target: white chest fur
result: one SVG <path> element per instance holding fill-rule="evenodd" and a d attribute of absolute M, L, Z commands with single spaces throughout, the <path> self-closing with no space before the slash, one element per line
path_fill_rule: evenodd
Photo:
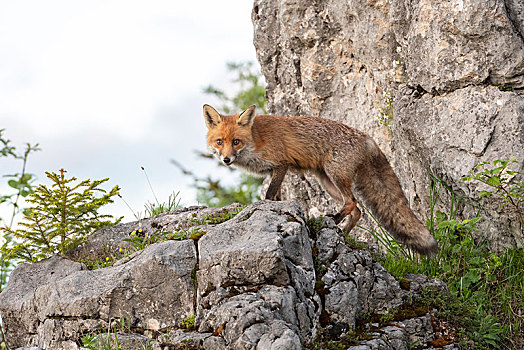
<path fill-rule="evenodd" d="M 266 175 L 271 173 L 275 165 L 272 162 L 262 159 L 261 155 L 252 149 L 250 148 L 245 148 L 237 154 L 237 160 L 231 165 L 244 171 L 259 175 Z"/>

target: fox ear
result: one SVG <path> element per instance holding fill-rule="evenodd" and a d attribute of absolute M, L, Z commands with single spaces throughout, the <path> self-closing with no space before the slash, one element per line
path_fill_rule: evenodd
<path fill-rule="evenodd" d="M 245 111 L 240 114 L 238 119 L 237 122 L 240 126 L 250 126 L 253 124 L 255 117 L 255 111 L 256 105 L 252 105 L 245 110 Z"/>
<path fill-rule="evenodd" d="M 203 107 L 203 112 L 206 124 L 209 130 L 215 128 L 218 124 L 222 122 L 222 118 L 218 112 L 212 107 L 206 104 Z"/>

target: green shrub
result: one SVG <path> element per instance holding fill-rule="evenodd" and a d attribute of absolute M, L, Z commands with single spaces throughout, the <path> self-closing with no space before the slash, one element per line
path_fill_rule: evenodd
<path fill-rule="evenodd" d="M 0 193 L 0 205 L 6 205 L 12 207 L 11 216 L 7 227 L 11 228 L 15 218 L 21 209 L 18 203 L 20 199 L 28 196 L 33 190 L 34 175 L 26 172 L 26 167 L 28 158 L 31 153 L 40 150 L 38 144 L 32 145 L 26 142 L 26 147 L 22 153 L 18 153 L 15 146 L 11 145 L 9 140 L 2 135 L 5 129 L 0 129 L 0 158 L 13 158 L 21 163 L 21 169 L 20 173 L 8 174 L 0 174 L 4 177 L 8 178 L 8 186 L 15 191 L 11 193 Z M 14 266 L 14 261 L 6 255 L 5 251 L 12 241 L 12 237 L 9 233 L 0 234 L 0 293 L 3 290 L 7 282 L 8 276 Z M 0 318 L 0 349 L 6 349 L 5 337 L 2 324 Z M 2 218 L 0 218 L 0 226 L 2 223 Z"/>
<path fill-rule="evenodd" d="M 509 160 L 496 160 L 492 162 L 484 161 L 471 170 L 471 174 L 462 178 L 462 180 L 467 181 L 475 180 L 489 186 L 490 190 L 481 190 L 479 196 L 480 198 L 494 196 L 504 201 L 505 204 L 509 204 L 514 211 L 520 223 L 522 233 L 524 234 L 524 211 L 521 205 L 524 201 L 524 173 L 518 171 L 510 170 L 510 166 L 518 162 L 512 158 Z"/>
<path fill-rule="evenodd" d="M 23 228 L 14 230 L 5 226 L 1 230 L 14 238 L 14 246 L 2 248 L 9 257 L 32 262 L 48 257 L 56 253 L 64 253 L 73 246 L 81 244 L 87 235 L 102 227 L 115 224 L 121 220 L 112 221 L 113 216 L 99 214 L 98 210 L 105 205 L 113 202 L 112 197 L 118 194 L 118 185 L 108 192 L 98 186 L 109 179 L 91 181 L 87 180 L 75 183 L 77 179 L 73 177 L 69 179 L 65 177 L 66 170 L 60 169 L 58 174 L 53 172 L 46 172 L 47 177 L 52 181 L 52 186 L 39 185 L 26 201 L 32 205 L 24 212 L 24 220 L 18 224 Z M 101 196 L 95 196 L 98 192 Z"/>

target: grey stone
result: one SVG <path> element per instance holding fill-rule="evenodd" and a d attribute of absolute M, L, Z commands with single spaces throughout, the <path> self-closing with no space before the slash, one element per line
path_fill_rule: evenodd
<path fill-rule="evenodd" d="M 398 114 L 393 124 L 395 151 L 402 160 L 395 162 L 397 172 L 412 207 L 422 212 L 429 212 L 430 194 L 430 180 L 427 175 L 428 167 L 434 168 L 438 175 L 460 196 L 478 199 L 479 191 L 488 189 L 476 182 L 463 182 L 461 177 L 469 174 L 470 169 L 480 162 L 513 157 L 521 163 L 514 166 L 515 170 L 524 171 L 524 98 L 515 92 L 504 92 L 494 87 L 469 86 L 442 96 L 433 96 L 426 94 L 419 96 L 406 86 L 400 90 L 395 104 Z M 518 221 L 510 206 L 503 206 L 502 201 L 492 198 L 483 200 L 478 203 L 483 207 L 481 214 L 485 219 L 478 223 L 485 237 L 489 239 L 494 249 L 515 244 L 520 247 L 524 244 Z M 475 217 L 478 208 L 460 205 L 457 212 L 466 218 Z M 449 211 L 449 197 L 442 191 L 442 200 L 436 207 L 445 212 Z"/>
<path fill-rule="evenodd" d="M 392 1 L 391 21 L 395 35 L 402 50 L 408 78 L 408 83 L 413 86 L 421 85 L 426 91 L 449 91 L 475 84 L 489 82 L 495 85 L 500 84 L 516 87 L 524 88 L 524 49 L 522 31 L 524 20 L 521 3 L 514 1 L 463 1 L 451 2 L 443 0 L 438 1 L 411 3 L 400 1 Z"/>
<path fill-rule="evenodd" d="M 189 235 L 201 231 L 205 231 L 208 226 L 213 225 L 214 220 L 220 220 L 226 213 L 238 210 L 242 207 L 237 203 L 221 208 L 208 208 L 200 206 L 192 206 L 178 209 L 140 220 L 102 228 L 89 236 L 86 243 L 67 252 L 66 257 L 75 261 L 90 260 L 97 260 L 105 258 L 108 251 L 113 251 L 119 248 L 131 248 L 132 244 L 128 241 L 133 231 L 142 230 L 142 235 L 146 233 L 149 235 L 161 235 L 166 233 L 184 231 Z"/>
<path fill-rule="evenodd" d="M 219 337 L 214 336 L 206 339 L 203 344 L 203 348 L 206 350 L 226 350 L 227 348 L 224 339 Z"/>
<path fill-rule="evenodd" d="M 151 346 L 156 342 L 142 335 L 138 334 L 134 334 L 112 333 L 109 334 L 105 333 L 106 334 L 101 334 L 96 337 L 99 342 L 105 346 L 102 348 L 108 348 L 133 349 L 146 349 Z"/>
<path fill-rule="evenodd" d="M 319 276 L 324 283 L 325 295 L 325 309 L 328 313 L 332 321 L 349 325 L 351 327 L 355 327 L 356 317 L 361 313 L 368 310 L 379 312 L 393 309 L 401 304 L 403 294 L 397 281 L 380 265 L 374 262 L 368 250 L 352 250 L 347 247 L 337 231 L 330 229 L 323 229 L 318 233 L 319 237 L 314 244 L 318 254 L 317 259 L 322 262 L 329 262 L 329 266 L 324 276 Z M 337 254 L 321 254 L 330 250 Z M 330 260 L 334 255 L 336 259 Z"/>
<path fill-rule="evenodd" d="M 30 344 L 46 348 L 54 342 L 78 337 L 83 334 L 107 327 L 109 320 L 124 318 L 133 327 L 156 331 L 168 327 L 177 326 L 183 318 L 194 313 L 192 272 L 197 262 L 195 246 L 191 240 L 185 241 L 169 241 L 149 246 L 127 263 L 114 267 L 88 271 L 84 265 L 57 256 L 31 265 L 25 264 L 15 269 L 5 290 L 0 295 L 0 311 L 6 330 L 6 337 L 10 348 Z"/>
<path fill-rule="evenodd" d="M 258 59 L 267 82 L 268 112 L 278 115 L 311 115 L 337 120 L 367 133 L 374 138 L 390 160 L 414 211 L 423 222 L 429 216 L 430 200 L 430 180 L 428 169 L 432 170 L 467 202 L 474 202 L 483 188 L 474 182 L 466 183 L 459 179 L 480 162 L 513 157 L 520 162 L 516 170 L 524 169 L 524 35 L 524 5 L 520 0 L 408 1 L 344 1 L 256 0 L 253 8 L 254 40 Z M 479 201 L 485 221 L 479 222 L 479 239 L 487 238 L 495 250 L 514 245 L 522 247 L 521 231 L 514 212 L 495 197 Z M 326 195 L 314 177 L 306 174 L 288 174 L 282 186 L 282 198 L 297 201 L 308 215 L 330 214 L 336 212 L 341 205 Z M 378 122 L 378 116 L 390 107 L 392 120 L 391 133 Z M 457 218 L 468 219 L 475 215 L 477 208 L 460 204 Z M 437 209 L 449 212 L 449 198 L 442 193 Z M 360 239 L 375 241 L 364 230 L 354 229 L 352 235 Z M 360 223 L 371 228 L 375 226 L 365 212 Z M 395 100 L 390 106 L 385 99 L 392 94 Z"/>
<path fill-rule="evenodd" d="M 426 344 L 430 341 L 434 340 L 433 333 L 433 328 L 431 318 L 429 314 L 425 315 L 426 316 L 405 320 L 400 322 L 399 325 L 404 328 L 407 337 L 410 344 Z"/>
<path fill-rule="evenodd" d="M 339 335 L 355 326 L 357 317 L 366 312 L 388 313 L 411 297 L 416 297 L 429 286 L 441 291 L 447 291 L 444 283 L 418 275 L 409 275 L 410 290 L 402 290 L 395 279 L 375 261 L 369 251 L 352 249 L 344 244 L 341 232 L 329 217 L 322 220 L 324 228 L 316 233 L 310 232 L 298 203 L 261 201 L 247 207 L 231 220 L 205 224 L 206 234 L 198 240 L 168 241 L 153 244 L 110 267 L 91 271 L 82 264 L 57 256 L 31 265 L 23 264 L 15 269 L 6 289 L 0 296 L 0 310 L 7 333 L 8 344 L 13 348 L 21 346 L 63 350 L 78 349 L 79 339 L 86 334 L 99 334 L 100 340 L 117 338 L 124 348 L 132 350 L 150 346 L 155 350 L 178 348 L 203 349 L 302 349 L 315 335 L 320 327 Z M 388 326 L 354 349 L 405 349 L 407 340 L 432 339 L 431 319 L 427 316 L 399 321 L 395 327 Z M 166 227 L 187 223 L 190 218 L 225 212 L 209 209 L 190 209 L 157 218 Z M 192 314 L 196 316 L 194 329 L 182 330 L 181 321 Z M 107 335 L 107 329 L 116 329 L 122 317 L 128 332 Z M 123 223 L 124 228 L 116 226 L 113 232 L 130 228 Z M 104 237 L 97 232 L 97 238 L 104 242 Z M 321 323 L 321 312 L 328 316 Z M 190 215 L 186 220 L 177 215 Z M 315 266 L 325 268 L 315 271 Z"/>
<path fill-rule="evenodd" d="M 262 338 L 266 344 L 269 340 L 284 344 L 289 337 L 295 339 L 290 332 L 304 339 L 311 331 L 315 314 L 312 298 L 314 294 L 314 271 L 311 248 L 304 218 L 298 205 L 290 203 L 261 201 L 245 209 L 232 220 L 208 230 L 206 235 L 199 240 L 198 244 L 200 256 L 198 276 L 198 301 L 199 307 L 197 315 L 200 322 L 199 331 L 213 331 L 224 324 L 223 332 L 226 343 L 239 348 L 255 348 Z M 290 329 L 285 335 L 275 334 L 274 322 L 281 323 Z"/>
<path fill-rule="evenodd" d="M 193 331 L 184 331 L 179 329 L 177 330 L 168 332 L 167 334 L 161 334 L 158 338 L 158 343 L 163 344 L 169 344 L 187 348 L 192 349 L 194 348 L 199 349 L 204 348 L 204 344 L 208 338 L 213 337 L 211 333 L 201 333 Z"/>

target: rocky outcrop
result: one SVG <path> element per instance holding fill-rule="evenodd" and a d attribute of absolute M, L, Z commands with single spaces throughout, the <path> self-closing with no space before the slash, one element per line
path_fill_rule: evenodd
<path fill-rule="evenodd" d="M 455 192 L 470 202 L 477 200 L 479 191 L 477 184 L 460 181 L 473 166 L 483 161 L 514 158 L 520 162 L 516 169 L 524 170 L 524 58 L 524 5 L 518 0 L 393 1 L 340 1 L 256 0 L 253 8 L 254 38 L 257 55 L 268 84 L 267 94 L 270 113 L 281 115 L 312 115 L 338 120 L 370 134 L 389 157 L 411 204 L 423 221 L 429 212 L 430 183 L 429 170 L 433 171 Z M 479 201 L 484 210 L 479 233 L 490 240 L 493 247 L 522 245 L 522 235 L 514 213 L 495 199 Z M 299 200 L 304 210 L 314 214 L 335 212 L 336 203 L 325 195 L 316 181 L 310 176 L 289 175 L 283 186 L 283 198 Z M 461 206 L 457 213 L 469 218 L 477 209 Z M 379 117 L 391 120 L 391 131 L 379 123 Z"/>
<path fill-rule="evenodd" d="M 134 328 L 155 331 L 178 324 L 186 317 L 194 314 L 192 272 L 196 264 L 196 250 L 192 241 L 168 241 L 151 246 L 138 253 L 127 262 L 113 267 L 89 271 L 84 264 L 72 261 L 58 256 L 33 264 L 22 264 L 11 274 L 9 283 L 0 300 L 0 311 L 6 330 L 6 337 L 11 348 L 28 345 L 35 345 L 46 349 L 75 348 L 77 342 L 84 334 L 109 328 L 111 322 L 122 318 Z"/>
<path fill-rule="evenodd" d="M 408 349 L 410 343 L 417 342 L 421 349 L 431 349 L 433 342 L 439 339 L 438 320 L 430 309 L 384 322 L 363 322 L 364 317 L 394 314 L 396 309 L 412 308 L 412 302 L 426 290 L 447 292 L 446 286 L 438 280 L 428 281 L 424 276 L 410 276 L 400 283 L 378 264 L 368 250 L 347 247 L 341 232 L 331 219 L 325 218 L 310 228 L 297 204 L 290 202 L 270 202 L 262 201 L 245 208 L 232 218 L 239 211 L 237 206 L 215 209 L 191 207 L 164 214 L 145 220 L 102 229 L 91 236 L 88 243 L 65 257 L 56 256 L 33 264 L 22 264 L 13 271 L 6 289 L 0 296 L 0 313 L 5 326 L 8 344 L 11 348 L 28 347 L 47 349 L 80 349 L 82 336 L 91 335 L 97 342 L 116 340 L 125 349 L 141 349 L 147 346 L 154 349 L 301 349 L 313 343 L 321 336 L 350 340 L 354 330 L 360 329 L 366 333 L 365 339 L 354 336 L 352 349 Z M 89 270 L 85 264 L 69 260 L 104 258 L 111 251 L 126 247 L 137 228 L 142 228 L 144 242 L 154 242 L 104 268 Z"/>

